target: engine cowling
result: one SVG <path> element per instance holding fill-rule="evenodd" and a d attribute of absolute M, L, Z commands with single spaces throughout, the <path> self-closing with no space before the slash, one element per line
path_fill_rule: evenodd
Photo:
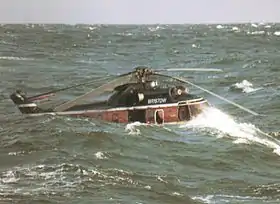
<path fill-rule="evenodd" d="M 179 97 L 184 94 L 187 94 L 188 93 L 188 89 L 187 91 L 186 87 L 182 86 L 177 86 L 170 88 L 169 93 L 169 94 L 171 98 L 172 99 L 177 100 L 178 98 Z"/>

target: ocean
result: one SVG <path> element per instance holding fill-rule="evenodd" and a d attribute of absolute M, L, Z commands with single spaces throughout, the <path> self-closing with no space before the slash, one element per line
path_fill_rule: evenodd
<path fill-rule="evenodd" d="M 280 24 L 266 23 L 261 24 L 247 23 L 249 24 L 211 25 L 60 25 L 43 24 L 0 25 L 0 190 L 0 203 L 46 203 L 50 204 L 61 203 L 69 204 L 108 203 L 150 204 L 163 203 L 177 204 L 181 203 L 238 204 L 280 203 L 280 135 L 279 131 L 280 97 Z M 140 123 L 118 124 L 84 118 L 72 118 L 65 116 L 43 116 L 32 118 L 22 115 L 9 98 L 10 94 L 20 87 L 30 96 L 51 90 L 65 87 L 94 78 L 113 77 L 131 71 L 138 65 L 143 65 L 158 69 L 198 67 L 196 68 L 219 68 L 224 72 L 167 72 L 171 76 L 179 76 L 260 114 L 255 116 L 193 86 L 188 87 L 191 92 L 204 97 L 213 105 L 191 121 L 181 125 L 149 126 Z M 97 87 L 99 82 L 69 91 L 60 96 L 66 99 L 70 99 Z"/>

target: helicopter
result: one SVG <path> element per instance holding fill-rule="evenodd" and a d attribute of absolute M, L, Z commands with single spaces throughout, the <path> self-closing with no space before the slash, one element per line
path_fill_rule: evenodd
<path fill-rule="evenodd" d="M 151 124 L 169 124 L 189 121 L 201 113 L 203 110 L 212 105 L 204 98 L 191 93 L 186 85 L 190 85 L 202 90 L 254 115 L 259 114 L 227 99 L 212 92 L 189 81 L 176 77 L 160 73 L 163 71 L 208 71 L 221 72 L 221 69 L 207 68 L 182 68 L 154 69 L 144 66 L 136 66 L 133 71 L 117 76 L 115 79 L 71 100 L 65 101 L 54 106 L 43 107 L 43 101 L 52 97 L 55 93 L 97 82 L 96 79 L 88 82 L 60 89 L 54 90 L 29 97 L 21 90 L 17 90 L 9 96 L 10 98 L 20 111 L 23 114 L 31 116 L 52 115 L 60 115 L 65 116 L 94 118 L 100 120 L 117 123 L 128 123 L 137 122 Z"/>

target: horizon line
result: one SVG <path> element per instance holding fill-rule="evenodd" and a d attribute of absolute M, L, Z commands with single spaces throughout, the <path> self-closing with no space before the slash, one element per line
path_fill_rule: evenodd
<path fill-rule="evenodd" d="M 36 24 L 55 25 L 227 25 L 232 24 L 230 25 L 245 24 L 276 24 L 280 23 L 280 21 L 237 21 L 219 22 L 200 22 L 194 23 L 196 22 L 175 23 L 109 23 L 103 22 L 97 23 L 81 22 L 69 23 L 71 22 L 49 21 L 29 21 L 25 22 L 15 21 L 8 22 L 10 21 L 2 22 L 0 20 L 0 24 L 3 25 L 3 24 L 6 25 L 12 24 L 16 25 L 31 24 Z"/>

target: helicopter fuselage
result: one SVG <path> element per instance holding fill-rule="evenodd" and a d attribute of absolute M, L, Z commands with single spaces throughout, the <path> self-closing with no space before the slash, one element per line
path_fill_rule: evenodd
<path fill-rule="evenodd" d="M 108 100 L 100 101 L 99 102 L 75 105 L 61 112 L 49 111 L 44 111 L 35 106 L 28 106 L 28 101 L 24 104 L 22 104 L 20 109 L 22 113 L 28 114 L 34 116 L 45 114 L 60 115 L 66 115 L 78 117 L 86 117 L 95 118 L 109 122 L 124 123 L 136 122 L 156 124 L 170 123 L 174 123 L 182 121 L 187 121 L 198 115 L 202 111 L 204 107 L 209 105 L 205 99 L 189 93 L 184 86 L 177 86 L 161 88 L 157 86 L 157 81 L 150 81 L 143 83 L 130 83 L 118 86 L 114 89 L 114 92 Z"/>

